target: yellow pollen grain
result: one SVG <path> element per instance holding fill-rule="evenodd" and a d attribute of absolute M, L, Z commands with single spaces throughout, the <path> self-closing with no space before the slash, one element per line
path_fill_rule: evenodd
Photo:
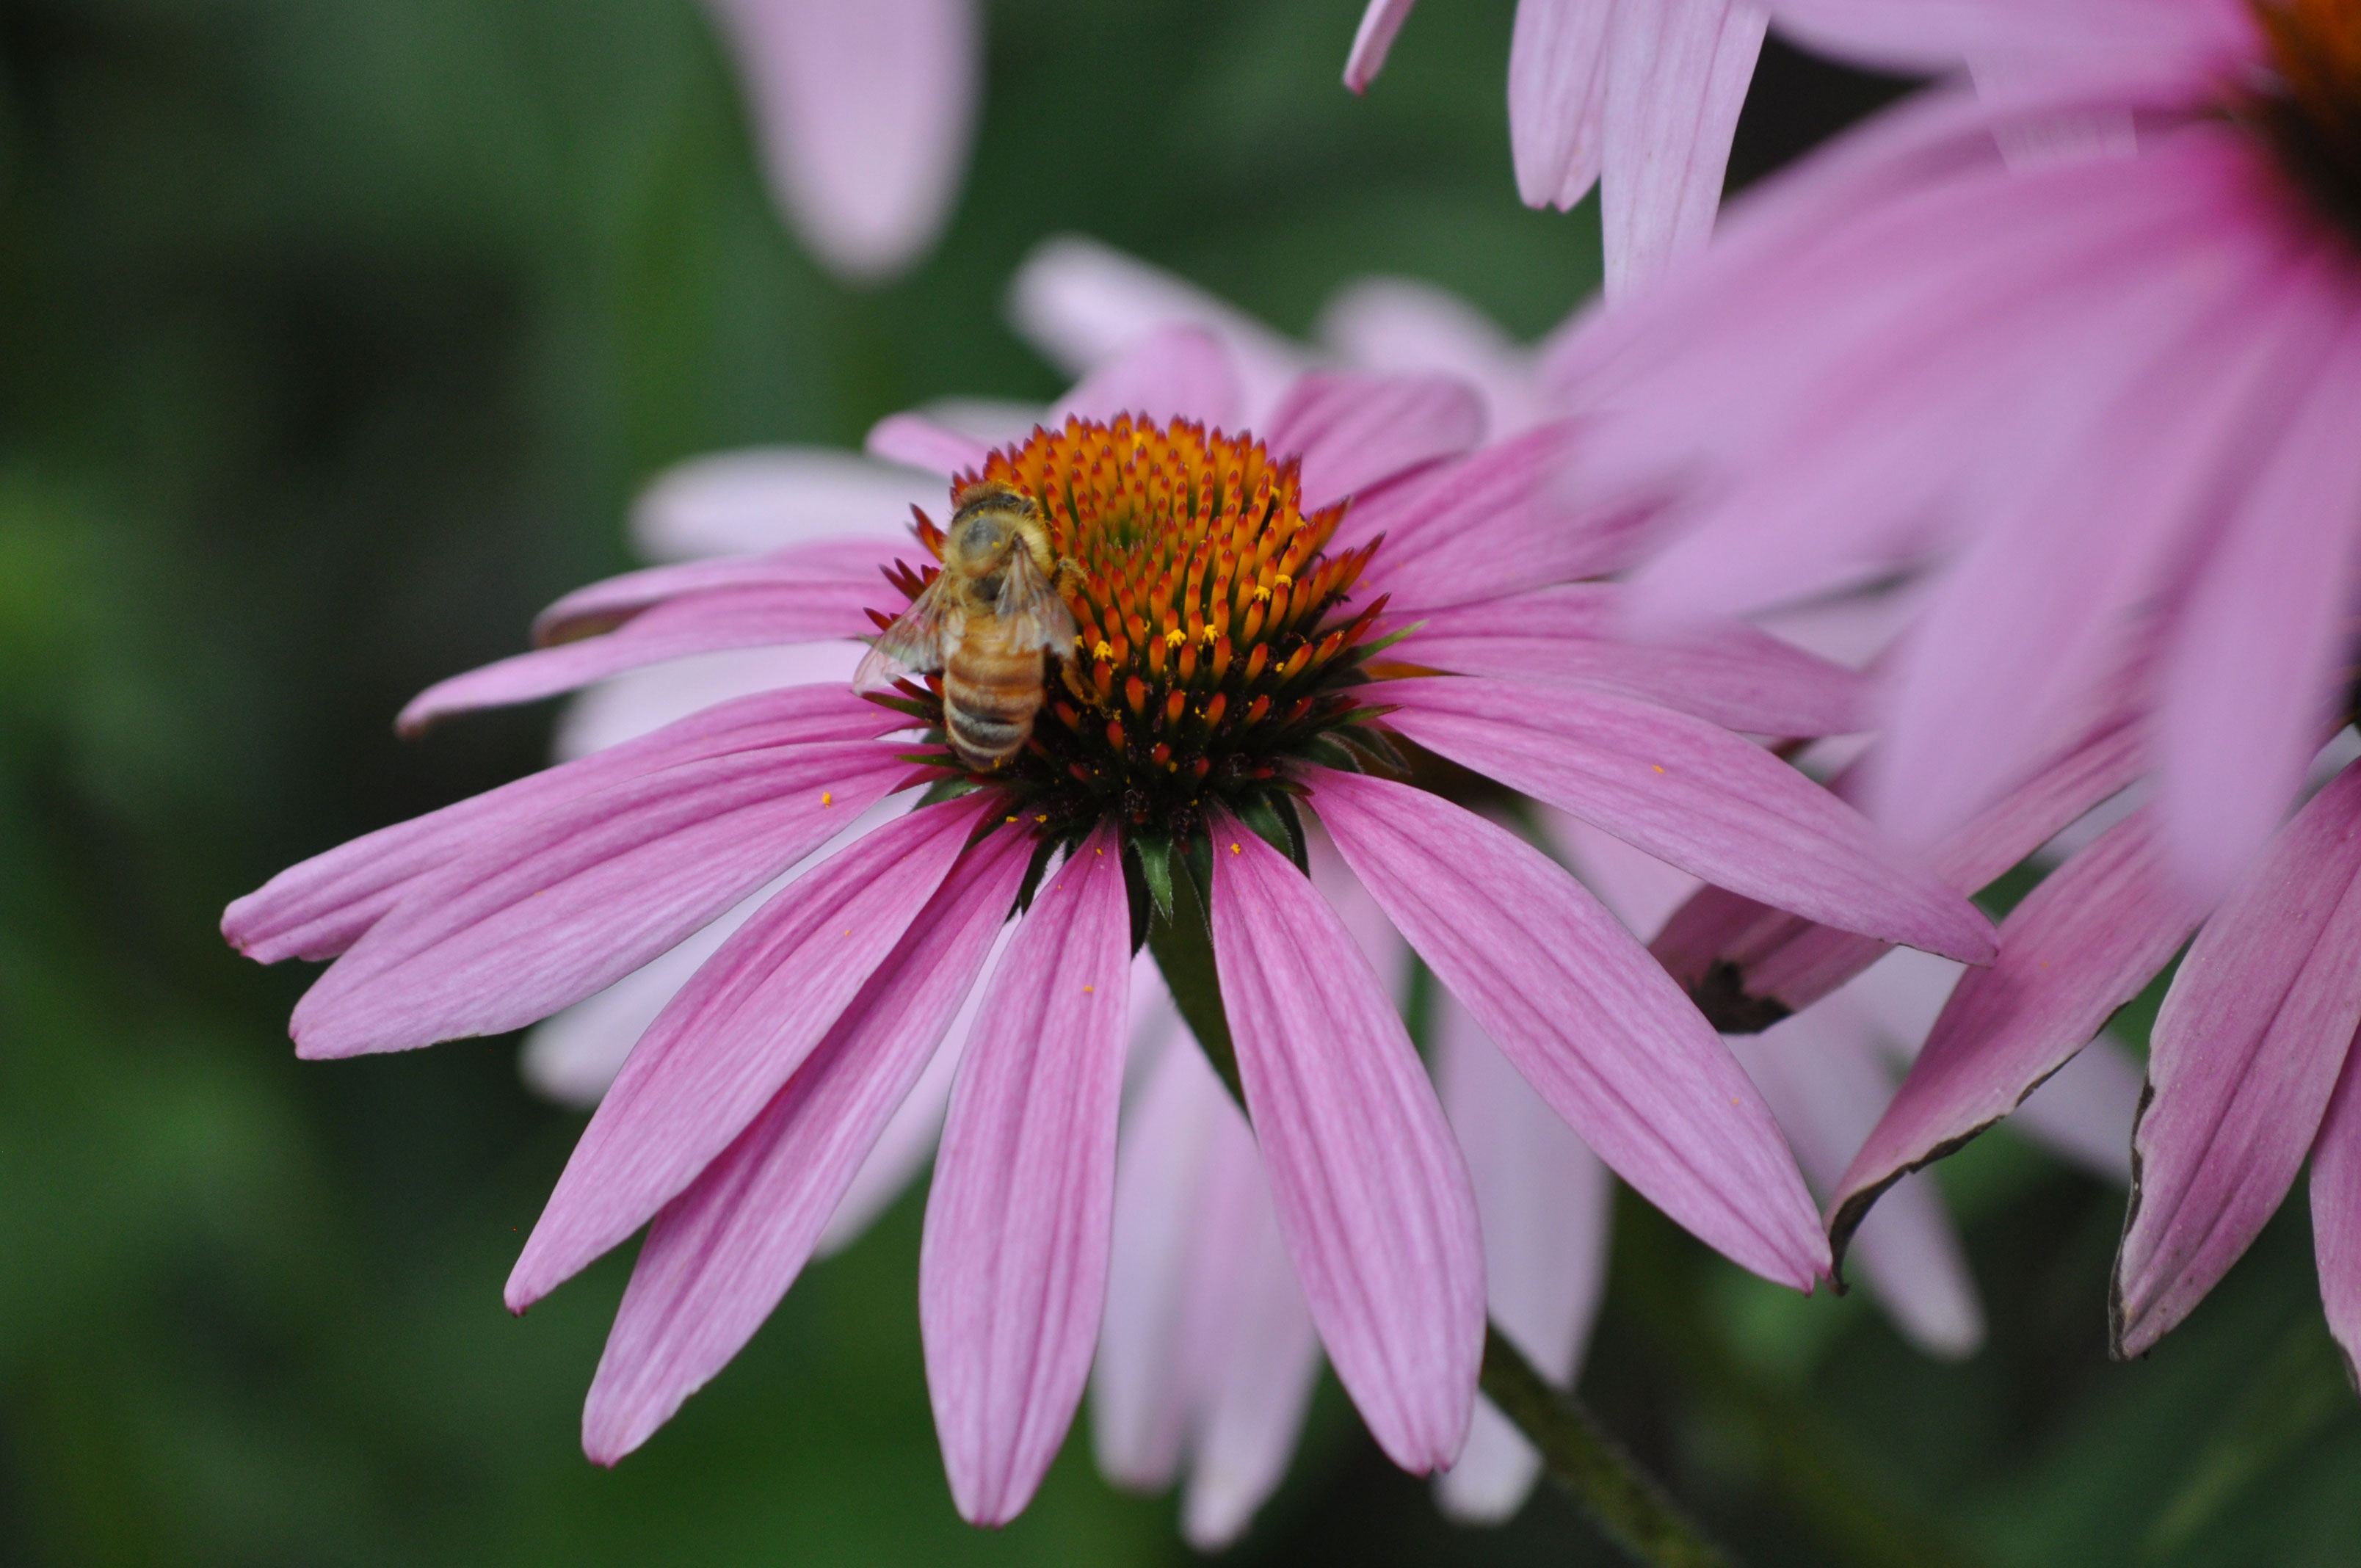
<path fill-rule="evenodd" d="M 1660 775 L 1664 773 L 1665 770 L 1660 765 L 1655 765 L 1652 764 L 1652 771 Z"/>
<path fill-rule="evenodd" d="M 832 792 L 824 792 L 820 802 L 824 807 L 832 806 Z"/>
<path fill-rule="evenodd" d="M 1272 596 L 1269 587 L 1258 586 L 1254 592 L 1253 598 L 1257 601 L 1268 601 Z"/>
<path fill-rule="evenodd" d="M 1234 841 L 1230 846 L 1234 854 L 1236 855 L 1242 853 L 1239 844 Z"/>
<path fill-rule="evenodd" d="M 1049 819 L 1046 814 L 1043 814 L 1035 816 L 1035 821 L 1038 824 L 1045 824 Z"/>
<path fill-rule="evenodd" d="M 1016 824 L 1019 819 L 1016 816 L 1007 816 L 1005 819 L 1007 824 Z"/>
<path fill-rule="evenodd" d="M 1094 659 L 1104 662 L 1112 661 L 1113 651 L 1110 643 L 1104 640 L 1097 643 L 1093 652 Z"/>
<path fill-rule="evenodd" d="M 1208 624 L 1202 630 L 1201 640 L 1209 646 L 1218 640 L 1219 632 L 1214 626 Z"/>
<path fill-rule="evenodd" d="M 1094 993 L 1094 987 L 1086 985 L 1082 988 L 1084 994 Z"/>
<path fill-rule="evenodd" d="M 1187 639 L 1186 632 L 1177 627 L 1166 632 L 1164 640 L 1169 646 L 1176 649 L 1185 645 Z"/>

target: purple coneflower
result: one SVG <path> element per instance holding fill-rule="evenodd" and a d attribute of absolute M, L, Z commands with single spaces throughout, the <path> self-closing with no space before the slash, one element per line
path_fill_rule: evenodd
<path fill-rule="evenodd" d="M 1711 232 L 1737 123 L 1765 33 L 1766 12 L 1745 0 L 1519 0 L 1509 66 L 1508 101 L 1514 169 L 1520 194 L 1529 206 L 1570 209 L 1598 186 L 1607 293 L 1613 298 L 1659 274 L 1679 256 L 1703 244 Z M 1353 43 L 1344 80 L 1357 93 L 1376 77 L 1415 0 L 1370 0 Z"/>
<path fill-rule="evenodd" d="M 299 1054 L 334 1058 L 516 1028 L 594 993 L 682 943 L 898 790 L 925 786 L 923 804 L 851 840 L 755 908 L 660 1012 L 598 1106 L 509 1282 L 517 1310 L 653 1221 L 585 1410 L 586 1449 L 609 1463 L 638 1445 L 744 1343 L 797 1274 L 883 1129 L 926 1068 L 1016 909 L 959 1064 L 927 1214 L 920 1298 L 930 1387 L 954 1499 L 971 1520 L 1005 1521 L 1030 1498 L 1080 1401 L 1104 1303 L 1113 1223 L 1117 1108 L 1134 949 L 1147 937 L 1236 1082 L 1268 1176 L 1277 1226 L 1329 1358 L 1384 1450 L 1412 1471 L 1448 1465 L 1466 1431 L 1484 1329 L 1484 1264 L 1466 1166 L 1390 998 L 1301 864 L 1307 806 L 1392 921 L 1552 1108 L 1640 1191 L 1749 1268 L 1806 1288 L 1827 1265 L 1809 1200 L 1760 1096 L 1678 988 L 1568 875 L 1507 831 L 1419 786 L 1356 770 L 1405 742 L 1587 818 L 1689 872 L 1813 918 L 1976 961 L 1991 957 L 1990 929 L 1957 894 L 1892 860 L 1863 818 L 1714 718 L 1764 734 L 1845 729 L 1858 719 L 1850 673 L 1727 630 L 1671 657 L 1603 637 L 1606 589 L 1572 580 L 1620 563 L 1626 531 L 1575 527 L 1553 499 L 1562 426 L 1484 447 L 1475 395 L 1443 378 L 1304 376 L 1255 436 L 1223 433 L 1240 393 L 1218 343 L 1180 332 L 1104 367 L 1025 439 L 995 448 L 917 416 L 895 416 L 872 436 L 882 454 L 1028 497 L 1051 536 L 1076 641 L 1051 651 L 1030 739 L 1000 768 L 972 773 L 945 747 L 938 682 L 872 702 L 838 682 L 749 696 L 313 859 L 231 907 L 225 931 L 254 958 L 338 958 L 295 1011 Z M 404 711 L 406 727 L 695 653 L 851 636 L 895 620 L 930 582 L 941 534 L 921 516 L 916 549 L 856 539 L 642 572 L 568 596 L 542 618 L 544 648 L 434 687 Z"/>

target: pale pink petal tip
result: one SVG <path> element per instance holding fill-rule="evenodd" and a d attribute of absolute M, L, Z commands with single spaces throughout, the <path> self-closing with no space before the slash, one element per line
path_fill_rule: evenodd
<path fill-rule="evenodd" d="M 864 448 L 874 457 L 949 477 L 981 470 L 991 450 L 983 441 L 917 414 L 904 412 L 887 416 L 869 431 Z"/>
<path fill-rule="evenodd" d="M 1344 76 L 1345 85 L 1356 93 L 1362 93 L 1383 67 L 1392 43 L 1416 0 L 1370 0 L 1358 26 L 1349 54 Z"/>
<path fill-rule="evenodd" d="M 780 201 L 818 258 L 849 281 L 873 282 L 903 270 L 931 245 L 950 215 L 972 137 L 983 73 L 981 27 L 974 0 L 867 0 L 850 5 L 833 0 L 715 0 L 751 99 L 767 169 Z"/>

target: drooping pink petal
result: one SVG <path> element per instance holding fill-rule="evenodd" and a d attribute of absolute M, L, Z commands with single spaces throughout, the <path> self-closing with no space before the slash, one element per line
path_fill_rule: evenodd
<path fill-rule="evenodd" d="M 402 900 L 361 935 L 298 1003 L 290 1025 L 300 1055 L 313 1059 L 401 1049 L 523 1026 L 602 989 L 670 948 L 822 842 L 893 789 L 909 771 L 885 743 L 850 741 L 785 746 L 693 761 L 560 801 L 496 839 L 475 833 L 469 847 L 411 885 Z"/>
<path fill-rule="evenodd" d="M 2361 1053 L 2351 1049 L 2312 1146 L 2310 1201 L 2319 1284 L 2329 1327 L 2343 1349 L 2349 1378 L 2361 1365 Z"/>
<path fill-rule="evenodd" d="M 1343 81 L 1356 93 L 1362 93 L 1380 71 L 1394 39 L 1416 0 L 1370 0 L 1359 24 L 1349 53 Z"/>
<path fill-rule="evenodd" d="M 1605 1285 L 1612 1189 L 1605 1168 L 1533 1091 L 1451 993 L 1439 992 L 1433 1019 L 1439 1092 L 1468 1163 L 1485 1241 L 1488 1304 L 1492 1321 L 1546 1379 L 1562 1387 L 1572 1387 Z M 1540 1456 L 1487 1401 L 1480 1400 L 1468 1444 L 1453 1468 L 1436 1480 L 1437 1501 L 1454 1517 L 1476 1522 L 1499 1522 L 1515 1512 L 1539 1474 Z"/>
<path fill-rule="evenodd" d="M 569 801 L 620 783 L 706 759 L 806 743 L 852 740 L 880 735 L 906 722 L 841 688 L 807 687 L 769 692 L 716 707 L 682 723 L 576 762 L 562 764 L 419 817 L 366 835 L 289 869 L 227 907 L 222 929 L 233 947 L 259 962 L 334 957 L 380 918 L 418 880 L 479 846 L 518 833 Z"/>
<path fill-rule="evenodd" d="M 875 281 L 902 271 L 933 243 L 950 215 L 972 137 L 983 65 L 978 7 L 970 0 L 866 0 L 850 6 L 831 0 L 712 0 L 743 78 L 773 191 L 813 253 L 832 270 L 854 281 Z"/>
<path fill-rule="evenodd" d="M 1900 1176 L 1939 1157 L 2006 1114 L 2097 1033 L 2105 1020 L 2168 962 L 2202 914 L 2178 889 L 2158 861 L 2146 813 L 2129 818 L 2036 887 L 2004 922 L 1999 958 L 1989 970 L 1971 970 L 1958 985 L 1897 1094 L 1837 1186 L 1828 1209 L 1839 1250 L 1880 1192 Z"/>
<path fill-rule="evenodd" d="M 986 443 L 918 413 L 900 412 L 884 418 L 867 433 L 863 448 L 873 457 L 948 477 L 981 470 L 991 450 Z"/>
<path fill-rule="evenodd" d="M 1301 1433 L 1321 1364 L 1320 1338 L 1296 1277 L 1255 1135 L 1221 1085 L 1207 1071 L 1201 1085 L 1217 1100 L 1194 1248 L 1185 1284 L 1189 1297 L 1179 1353 L 1191 1370 L 1197 1403 L 1181 1514 L 1182 1535 L 1200 1552 L 1218 1551 L 1243 1536 L 1256 1511 L 1279 1484 Z"/>
<path fill-rule="evenodd" d="M 1585 197 L 1598 179 L 1602 164 L 1608 38 L 1622 5 L 1616 0 L 1521 0 L 1516 11 L 1510 57 L 1508 95 L 1512 159 L 1520 195 L 1527 206 L 1570 209 Z"/>
<path fill-rule="evenodd" d="M 1486 431 L 1483 400 L 1473 388 L 1451 377 L 1436 375 L 1385 375 L 1348 372 L 1313 372 L 1299 378 L 1259 433 L 1273 455 L 1300 457 L 1304 506 L 1323 507 L 1363 492 L 1389 477 L 1433 461 L 1467 452 L 1481 441 Z"/>
<path fill-rule="evenodd" d="M 2131 1135 L 2145 1080 L 2140 1062 L 2121 1041 L 2103 1032 L 2031 1092 L 2013 1114 L 2010 1124 L 2029 1140 L 2104 1180 L 2127 1187 L 2131 1178 Z"/>
<path fill-rule="evenodd" d="M 1898 857 L 1849 806 L 1767 752 L 1706 721 L 1613 694 L 1568 685 L 1541 688 L 1476 677 L 1389 681 L 1381 690 L 1397 709 L 1385 722 L 1415 742 L 1532 796 L 1587 818 L 1649 853 L 1726 888 L 1830 925 L 1980 963 L 1993 951 L 1989 924 L 1957 893 Z"/>
<path fill-rule="evenodd" d="M 989 799 L 978 796 L 917 810 L 871 833 L 785 888 L 731 936 L 680 992 L 641 1040 L 579 1140 L 507 1283 L 508 1305 L 520 1312 L 626 1236 L 684 1190 L 755 1119 L 833 1027 L 938 892 Z"/>
<path fill-rule="evenodd" d="M 651 663 L 722 650 L 869 636 L 876 630 L 865 612 L 869 607 L 894 608 L 900 598 L 883 580 L 874 577 L 770 587 L 720 589 L 656 604 L 610 632 L 517 655 L 439 683 L 412 700 L 397 718 L 397 729 L 412 737 L 438 719 L 472 709 L 531 702 Z"/>
<path fill-rule="evenodd" d="M 2292 408 L 2263 404 L 2271 423 L 2282 425 L 2274 448 L 2220 543 L 2197 573 L 2164 663 L 2158 717 L 2158 802 L 2175 861 L 2202 892 L 2224 889 L 2255 857 L 2295 796 L 2328 718 L 2343 693 L 2356 585 L 2355 520 L 2361 515 L 2361 313 L 2356 313 L 2329 351 L 2328 368 Z M 2303 312 L 2302 326 L 2319 338 L 2321 311 Z"/>
<path fill-rule="evenodd" d="M 1286 859 L 1242 826 L 1224 821 L 1214 826 L 1212 927 L 1220 981 L 1249 1109 L 1290 1255 L 1331 1361 L 1380 1447 L 1401 1467 L 1421 1474 L 1455 1460 L 1467 1430 L 1484 1332 L 1483 1266 L 1478 1223 L 1465 1166 L 1407 1034 L 1365 959 L 1327 905 Z"/>
<path fill-rule="evenodd" d="M 2151 1040 L 2147 1099 L 2134 1137 L 2134 1185 L 2116 1269 L 2113 1313 L 2119 1354 L 2141 1354 L 2180 1321 L 2239 1255 L 2280 1202 L 2310 1148 L 2361 1017 L 2361 770 L 2349 768 L 2301 810 L 2192 943 L 2158 1014 Z"/>
<path fill-rule="evenodd" d="M 1771 1107 L 1816 1190 L 1831 1190 L 1893 1096 L 1894 1084 L 1872 1041 L 1870 1020 L 1841 993 L 1757 1036 L 1731 1041 L 1731 1048 Z M 1961 1245 L 1930 1179 L 1922 1176 L 1895 1184 L 1853 1237 L 1852 1261 L 1905 1337 L 1929 1354 L 1952 1360 L 1973 1353 L 1983 1338 L 1984 1319 Z"/>
<path fill-rule="evenodd" d="M 863 537 L 896 543 L 906 542 L 911 506 L 939 507 L 945 495 L 938 476 L 829 448 L 782 446 L 741 449 L 695 457 L 660 473 L 633 503 L 631 529 L 633 543 L 646 556 L 664 561 L 767 553 L 835 538 Z"/>
<path fill-rule="evenodd" d="M 1670 1215 L 1742 1265 L 1775 1280 L 1807 1288 L 1828 1266 L 1812 1202 L 1763 1100 L 1697 1011 L 1629 936 L 1569 875 L 1510 833 L 1436 796 L 1400 784 L 1322 770 L 1312 774 L 1314 809 L 1356 874 L 1429 965 L 1544 1101 L 1605 1163 Z"/>
<path fill-rule="evenodd" d="M 1071 415 L 1108 422 L 1122 413 L 1143 416 L 1159 424 L 1181 416 L 1215 427 L 1235 428 L 1243 413 L 1243 396 L 1235 365 L 1221 340 L 1211 332 L 1191 324 L 1161 327 L 1095 368 L 1051 408 L 1043 423 L 1053 430 Z"/>
<path fill-rule="evenodd" d="M 1764 12 L 1743 0 L 1630 0 L 1617 6 L 1605 64 L 1601 219 L 1606 289 L 1611 298 L 1660 276 L 1678 256 L 1703 244 L 1711 231 L 1740 110 L 1747 93 L 1768 19 Z"/>
<path fill-rule="evenodd" d="M 720 651 L 627 672 L 583 690 L 560 712 L 551 747 L 557 760 L 571 762 L 740 698 L 786 687 L 826 687 L 848 693 L 866 646 L 851 639 L 779 646 Z"/>
<path fill-rule="evenodd" d="M 742 1347 L 800 1272 L 895 1109 L 912 1089 L 972 983 L 1020 883 L 1031 845 L 1016 834 L 994 834 L 968 851 L 822 1039 L 745 1129 L 653 1221 L 609 1336 L 584 1413 L 584 1448 L 593 1460 L 610 1464 L 639 1445 Z"/>
<path fill-rule="evenodd" d="M 766 554 L 697 560 L 647 568 L 604 580 L 564 596 L 536 617 L 533 630 L 535 646 L 549 647 L 614 629 L 647 610 L 672 600 L 741 589 L 791 589 L 825 585 L 851 585 L 877 593 L 881 575 L 898 554 L 915 554 L 906 510 L 895 521 L 901 527 L 863 537 L 831 539 L 798 544 Z"/>
<path fill-rule="evenodd" d="M 931 1402 L 954 1501 L 971 1523 L 1001 1524 L 1023 1510 L 1060 1445 L 1082 1393 L 1105 1299 L 1130 955 L 1119 839 L 1104 827 L 1044 881 L 993 982 L 956 1086 L 926 1217 L 920 1267 L 920 1316 Z"/>
<path fill-rule="evenodd" d="M 1651 942 L 1653 955 L 1692 993 L 1717 983 L 1730 989 L 1732 1004 L 1765 1000 L 1783 1012 L 1798 1012 L 1868 969 L 1887 949 L 1884 943 L 1799 918 L 1725 889 L 1708 886 L 1683 906 Z M 2147 763 L 2144 732 L 2125 707 L 2109 712 L 2026 782 L 1931 849 L 1927 869 L 1964 894 L 1979 891 L 2096 805 L 2128 785 Z M 1842 795 L 1859 785 L 1858 773 L 1840 777 L 1833 787 Z"/>
<path fill-rule="evenodd" d="M 1674 639 L 1642 642 L 1621 636 L 1621 585 L 1571 582 L 1503 598 L 1418 612 L 1411 618 L 1423 623 L 1400 656 L 1427 667 L 1464 674 L 1548 682 L 1575 681 L 1640 696 L 1740 731 L 1784 737 L 1849 733 L 1872 728 L 1869 685 L 1862 677 L 1737 621 L 1702 629 Z"/>
<path fill-rule="evenodd" d="M 1258 430 L 1267 413 L 1308 366 L 1304 351 L 1255 318 L 1191 282 L 1084 236 L 1066 235 L 1045 239 L 1029 253 L 1009 286 L 1008 307 L 1012 323 L 1025 338 L 1068 373 L 1080 377 L 1119 356 L 1159 330 L 1181 324 L 1202 328 L 1220 338 L 1233 360 L 1244 399 L 1243 420 Z"/>

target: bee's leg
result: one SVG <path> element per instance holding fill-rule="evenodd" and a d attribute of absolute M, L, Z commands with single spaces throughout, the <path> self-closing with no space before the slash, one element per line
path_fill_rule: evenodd
<path fill-rule="evenodd" d="M 1057 559 L 1054 575 L 1056 587 L 1061 595 L 1068 596 L 1078 594 L 1084 581 L 1084 574 L 1079 563 L 1072 556 L 1060 556 Z"/>

